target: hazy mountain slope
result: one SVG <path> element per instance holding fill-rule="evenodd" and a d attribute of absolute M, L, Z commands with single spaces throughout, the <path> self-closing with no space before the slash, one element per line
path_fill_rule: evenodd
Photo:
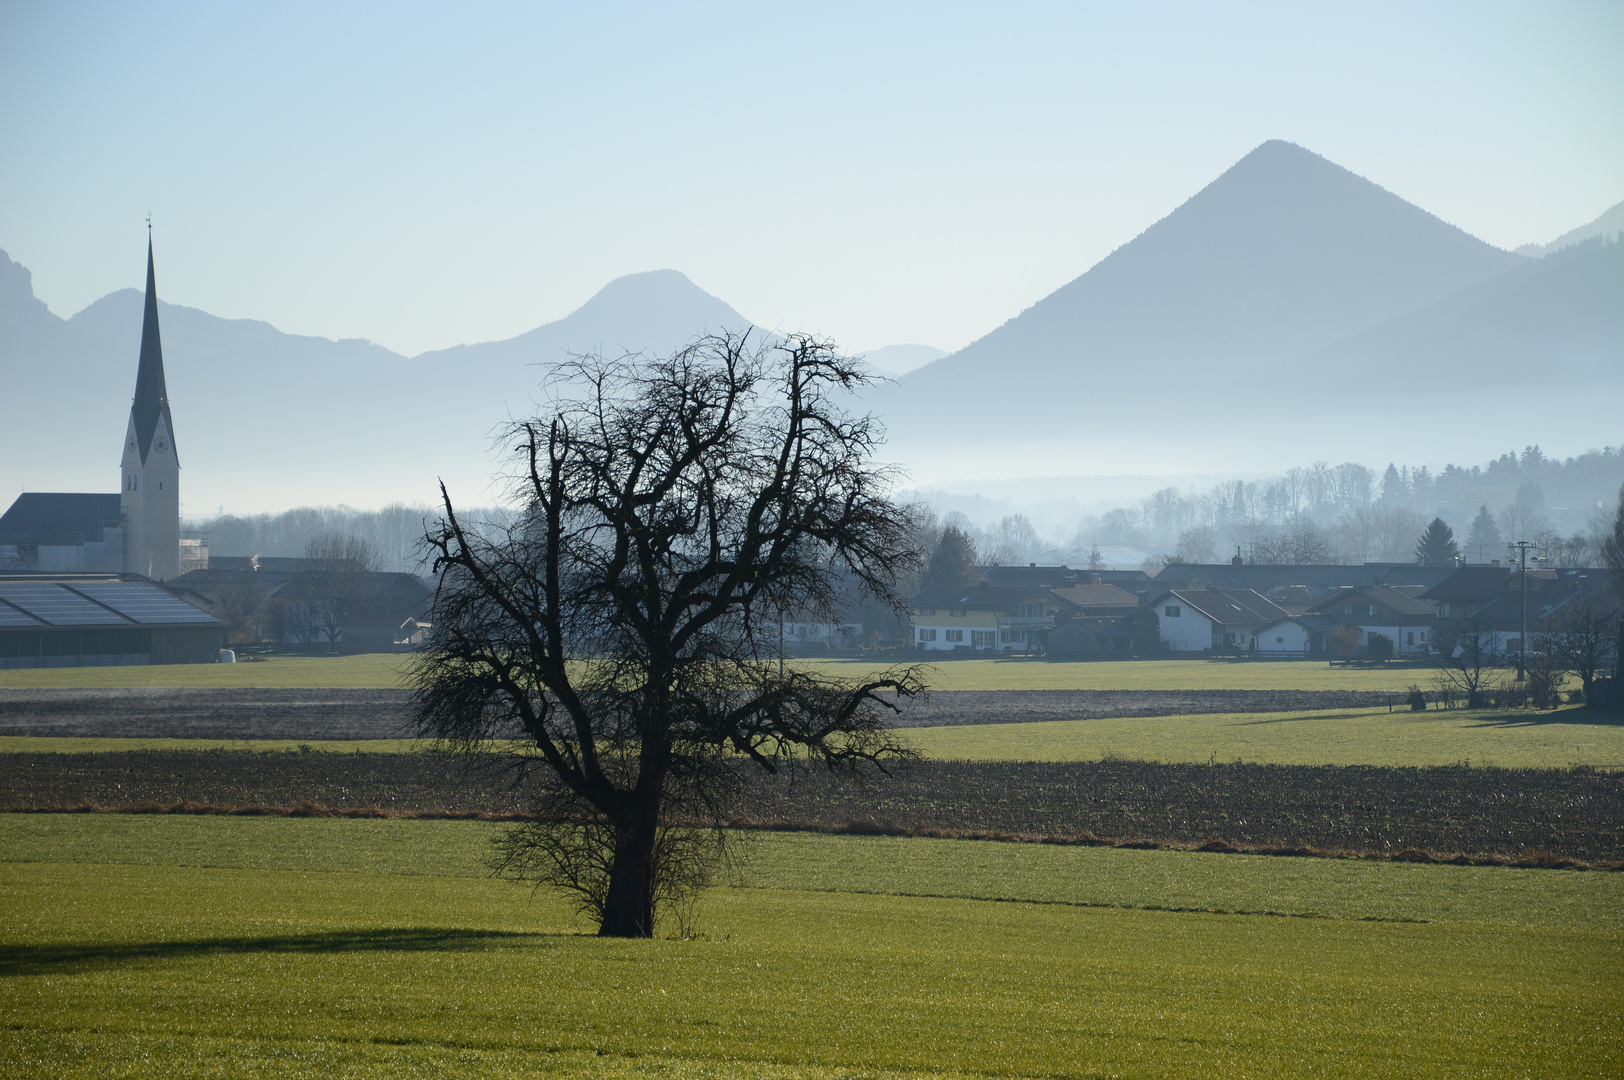
<path fill-rule="evenodd" d="M 878 373 L 891 378 L 909 372 L 948 355 L 946 351 L 931 346 L 919 344 L 894 344 L 863 353 L 866 362 Z"/>
<path fill-rule="evenodd" d="M 1024 376 L 1091 382 L 1109 374 L 1088 366 L 1122 360 L 1161 363 L 1177 374 L 1207 364 L 1300 354 L 1397 315 L 1426 306 L 1523 261 L 1451 226 L 1351 172 L 1291 143 L 1264 143 L 1169 215 L 1075 280 L 968 347 L 906 379 L 911 393 L 1017 362 Z"/>
<path fill-rule="evenodd" d="M 194 309 L 159 303 L 166 369 L 182 458 L 185 511 L 199 516 L 220 506 L 241 511 L 341 501 L 375 506 L 395 499 L 433 501 L 442 477 L 462 499 L 488 499 L 492 432 L 509 417 L 525 412 L 542 374 L 535 365 L 573 351 L 670 348 L 702 330 L 748 326 L 749 321 L 672 270 L 613 281 L 572 315 L 508 341 L 444 350 L 409 359 L 369 342 L 288 335 L 259 320 L 225 320 Z M 141 322 L 142 293 L 131 288 L 107 295 L 68 320 L 59 319 L 33 296 L 29 271 L 8 260 L 0 268 L 0 385 L 4 390 L 0 443 L 0 490 L 116 490 L 119 452 L 133 388 Z"/>
<path fill-rule="evenodd" d="M 676 348 L 701 332 L 748 329 L 753 324 L 729 305 L 699 288 L 678 271 L 666 269 L 627 275 L 610 282 L 582 306 L 564 318 L 503 341 L 464 345 L 414 356 L 409 367 L 427 374 L 444 368 L 468 375 L 511 377 L 528 390 L 541 375 L 536 366 L 557 363 L 573 353 L 596 351 L 610 356 L 628 352 L 661 352 Z"/>
<path fill-rule="evenodd" d="M 1346 374 L 1349 385 L 1381 396 L 1420 377 L 1448 376 L 1453 388 L 1439 397 L 1457 399 L 1511 396 L 1520 406 L 1535 405 L 1544 394 L 1560 394 L 1570 418 L 1601 409 L 1613 419 L 1613 432 L 1624 433 L 1624 243 L 1598 238 L 1574 245 L 1467 289 L 1432 306 L 1355 335 L 1308 358 L 1307 367 Z M 1526 401 L 1511 387 L 1528 386 L 1533 397 Z"/>
<path fill-rule="evenodd" d="M 1591 222 L 1569 231 L 1547 244 L 1526 244 L 1515 249 L 1518 254 L 1538 258 L 1597 236 L 1615 240 L 1624 230 L 1624 201 L 1608 210 Z"/>

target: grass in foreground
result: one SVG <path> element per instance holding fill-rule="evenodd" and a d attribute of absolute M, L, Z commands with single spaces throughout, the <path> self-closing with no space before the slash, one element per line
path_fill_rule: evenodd
<path fill-rule="evenodd" d="M 1376 709 L 1050 721 L 909 729 L 906 738 L 929 757 L 948 760 L 1005 761 L 1095 761 L 1110 757 L 1167 762 L 1243 761 L 1275 764 L 1417 766 L 1464 763 L 1509 768 L 1563 768 L 1578 765 L 1624 770 L 1624 723 L 1598 722 L 1597 715 L 1578 708 L 1550 712 L 1490 710 L 1433 710 L 1417 713 Z"/>
<path fill-rule="evenodd" d="M 1334 668 L 1320 661 L 1258 662 L 1223 660 L 1177 660 L 1055 663 L 1025 658 L 1015 659 L 947 661 L 935 664 L 927 681 L 936 690 L 1100 689 L 1105 690 L 1173 689 L 1308 690 L 1368 690 L 1401 693 L 1413 682 L 1429 688 L 1432 672 L 1424 667 Z M 0 688 L 224 687 L 229 688 L 402 688 L 407 654 L 364 654 L 352 656 L 273 657 L 261 663 L 65 668 L 0 671 Z M 802 661 L 801 666 L 856 678 L 880 668 L 869 660 Z"/>
<path fill-rule="evenodd" d="M 1624 997 L 1617 875 L 1354 864 L 863 838 L 769 838 L 759 846 L 752 872 L 769 889 L 717 889 L 700 904 L 700 940 L 598 941 L 550 897 L 474 876 L 488 826 L 452 823 L 124 819 L 4 819 L 6 856 L 92 859 L 0 864 L 0 1011 L 0 1070 L 12 1075 L 129 1076 L 846 1076 L 851 1075 L 1602 1076 L 1624 1069 Z M 1317 919 L 1144 910 L 1231 896 L 1250 903 L 1256 890 L 1316 895 Z M 1129 908 L 1070 906 L 1099 887 L 1138 890 Z M 878 895 L 895 878 L 946 894 L 942 897 Z M 1407 912 L 1443 918 L 1431 923 L 1361 921 Z M 1350 867 L 1379 873 L 1362 881 L 1315 879 Z M 952 899 L 955 892 L 1037 902 Z M 332 858 L 358 867 L 338 873 L 322 864 Z"/>

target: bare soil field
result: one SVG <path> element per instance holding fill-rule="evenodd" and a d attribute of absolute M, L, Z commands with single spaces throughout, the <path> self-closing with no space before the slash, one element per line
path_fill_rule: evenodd
<path fill-rule="evenodd" d="M 1248 849 L 1267 847 L 1388 855 L 1416 848 L 1446 855 L 1517 857 L 1534 848 L 1555 857 L 1602 863 L 1624 860 L 1624 775 L 1580 769 L 1564 770 L 1169 764 L 1103 761 L 1066 763 L 922 762 L 895 776 L 852 785 L 816 773 L 780 780 L 752 774 L 748 822 L 782 828 L 931 835 L 1000 835 L 1196 845 L 1212 842 Z M 0 810 L 62 810 L 85 806 L 162 808 L 190 802 L 221 808 L 299 808 L 304 802 L 335 810 L 523 814 L 526 794 L 492 765 L 439 754 L 408 754 L 151 750 L 81 754 L 20 752 L 0 756 Z"/>
<path fill-rule="evenodd" d="M 55 688 L 49 689 L 0 689 L 0 735 L 165 738 L 339 740 L 399 738 L 413 735 L 408 714 L 410 691 L 388 689 Z M 939 691 L 905 703 L 897 724 L 912 727 L 1216 713 L 1272 712 L 1384 707 L 1399 696 L 1375 691 L 1199 690 L 1005 690 L 1001 691 Z"/>

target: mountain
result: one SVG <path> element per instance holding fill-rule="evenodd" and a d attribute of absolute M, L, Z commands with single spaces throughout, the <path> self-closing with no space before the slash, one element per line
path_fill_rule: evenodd
<path fill-rule="evenodd" d="M 1516 249 L 1516 253 L 1529 257 L 1538 258 L 1578 243 L 1597 237 L 1614 239 L 1624 232 L 1624 201 L 1604 212 L 1592 222 L 1569 231 L 1546 245 L 1528 243 Z"/>
<path fill-rule="evenodd" d="M 186 514 L 202 517 L 221 505 L 243 512 L 313 503 L 435 501 L 441 477 L 462 503 L 491 498 L 492 434 L 506 419 L 527 413 L 546 364 L 575 351 L 668 350 L 704 329 L 743 329 L 749 321 L 675 271 L 665 270 L 617 278 L 570 315 L 514 338 L 405 357 L 370 342 L 289 335 L 260 320 L 225 320 L 198 310 L 159 302 L 165 361 L 182 459 Z M 0 387 L 5 401 L 0 436 L 0 504 L 19 490 L 116 490 L 119 449 L 133 391 L 143 295 L 132 288 L 107 295 L 65 321 L 33 296 L 30 272 L 0 253 Z M 164 292 L 161 251 L 157 287 Z"/>
<path fill-rule="evenodd" d="M 875 372 L 887 377 L 899 376 L 948 355 L 946 351 L 931 346 L 919 344 L 896 344 L 869 351 L 863 354 L 865 360 Z"/>
<path fill-rule="evenodd" d="M 1538 441 L 1526 415 L 1510 408 L 1503 381 L 1535 363 L 1551 378 L 1594 374 L 1596 353 L 1615 332 L 1598 304 L 1564 305 L 1547 293 L 1540 274 L 1509 280 L 1503 303 L 1527 301 L 1515 335 L 1507 322 L 1513 313 L 1468 298 L 1416 322 L 1342 347 L 1346 342 L 1532 265 L 1529 259 L 1492 247 L 1376 185 L 1298 146 L 1273 140 L 1258 147 L 1178 208 L 1080 276 L 968 347 L 872 392 L 870 405 L 890 420 L 892 457 L 913 464 L 917 481 L 931 483 L 957 476 L 1272 469 L 1285 459 L 1388 454 L 1412 460 L 1481 456 L 1496 446 Z M 1326 421 L 1342 396 L 1365 387 L 1378 388 L 1385 402 L 1379 414 Z M 1606 296 L 1606 266 L 1586 264 L 1565 269 L 1585 297 Z M 1447 331 L 1462 343 L 1418 367 L 1415 350 Z M 1539 355 L 1539 332 L 1563 330 Z M 1479 411 L 1463 415 L 1453 407 L 1470 399 Z M 1575 432 L 1543 428 L 1564 444 Z M 1444 400 L 1452 423 L 1438 423 Z"/>
<path fill-rule="evenodd" d="M 1360 333 L 1308 357 L 1306 365 L 1319 370 L 1360 372 L 1357 385 L 1369 397 L 1391 397 L 1391 388 L 1430 373 L 1464 379 L 1525 409 L 1558 402 L 1566 425 L 1602 420 L 1608 444 L 1624 433 L 1624 417 L 1618 405 L 1624 398 L 1624 241 L 1610 241 L 1597 236 L 1473 286 L 1432 306 Z"/>

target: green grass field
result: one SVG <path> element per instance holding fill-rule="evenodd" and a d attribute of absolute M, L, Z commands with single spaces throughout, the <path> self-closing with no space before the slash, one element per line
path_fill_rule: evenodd
<path fill-rule="evenodd" d="M 1402 692 L 1413 682 L 1429 687 L 1432 671 L 1422 667 L 1334 668 L 1319 662 L 1251 662 L 1220 660 L 1176 660 L 1136 662 L 1056 663 L 1025 659 L 944 661 L 933 666 L 927 681 L 937 690 L 1079 689 L 1136 690 L 1140 689 L 1365 690 Z M 328 657 L 273 657 L 261 663 L 39 669 L 0 671 L 0 688 L 205 687 L 277 688 L 400 688 L 407 657 L 397 653 Z M 869 660 L 803 661 L 805 667 L 857 678 L 875 669 Z"/>
<path fill-rule="evenodd" d="M 599 941 L 557 899 L 479 876 L 489 827 L 479 823 L 9 815 L 0 819 L 0 1072 L 9 1076 L 596 1076 L 729 1077 L 957 1075 L 1048 1076 L 1604 1076 L 1624 1069 L 1624 877 L 1618 875 L 807 835 L 759 837 L 737 885 L 708 893 L 696 912 L 697 940 Z"/>
<path fill-rule="evenodd" d="M 1279 764 L 1412 766 L 1466 764 L 1512 768 L 1563 768 L 1579 765 L 1624 770 L 1624 722 L 1605 723 L 1586 710 L 1569 708 L 1550 712 L 1490 710 L 1431 710 L 1421 713 L 1380 709 L 1096 719 L 906 729 L 904 737 L 927 756 L 945 760 L 1006 761 L 1093 761 L 1109 757 L 1168 762 L 1255 762 Z M 220 749 L 297 752 L 306 747 L 322 752 L 415 752 L 431 745 L 413 740 L 318 741 L 5 737 L 0 737 L 0 752 L 94 752 L 148 749 Z"/>
<path fill-rule="evenodd" d="M 1419 766 L 1464 763 L 1511 768 L 1551 768 L 1581 765 L 1624 770 L 1624 722 L 1600 722 L 1581 708 L 1550 712 L 1487 710 L 1431 710 L 1419 713 L 1380 709 L 1074 720 L 911 729 L 904 733 L 911 743 L 932 758 L 958 760 L 1094 761 L 1107 757 L 1168 762 L 1244 761 L 1277 764 Z"/>

